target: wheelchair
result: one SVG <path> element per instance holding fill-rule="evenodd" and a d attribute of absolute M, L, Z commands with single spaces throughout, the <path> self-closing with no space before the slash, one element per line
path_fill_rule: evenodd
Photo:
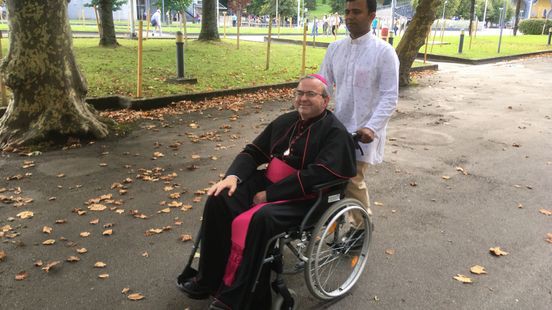
<path fill-rule="evenodd" d="M 307 288 L 314 297 L 324 301 L 328 301 L 340 298 L 349 292 L 358 280 L 366 264 L 373 226 L 370 216 L 363 205 L 357 200 L 343 197 L 348 180 L 336 180 L 312 188 L 317 198 L 299 226 L 271 238 L 265 247 L 263 265 L 257 272 L 255 283 L 251 289 L 251 293 L 255 292 L 263 267 L 270 266 L 275 275 L 271 285 L 275 297 L 272 303 L 272 310 L 293 310 L 298 309 L 298 301 L 297 294 L 292 289 L 288 289 L 283 278 L 283 274 L 303 271 Z M 202 229 L 201 227 L 186 266 L 183 272 L 183 277 L 188 278 L 195 276 L 198 272 L 191 267 L 201 239 Z M 287 247 L 297 260 L 295 272 L 289 272 L 284 269 L 284 251 Z"/>
<path fill-rule="evenodd" d="M 344 190 L 349 180 L 336 180 L 315 187 L 316 201 L 303 220 L 300 226 L 275 236 L 268 242 L 264 252 L 264 264 L 269 264 L 276 275 L 272 283 L 272 289 L 276 296 L 273 300 L 272 310 L 291 310 L 298 309 L 297 294 L 292 289 L 288 289 L 283 278 L 283 274 L 290 273 L 296 273 L 302 269 L 307 287 L 314 297 L 324 301 L 328 301 L 340 298 L 349 292 L 359 279 L 366 264 L 373 227 L 371 218 L 363 205 L 357 200 L 349 198 L 344 198 Z M 296 272 L 287 272 L 284 268 L 284 248 L 288 248 L 298 261 L 295 266 Z M 352 218 L 356 218 L 357 223 L 353 224 Z M 258 282 L 261 271 L 257 275 Z M 255 285 L 251 291 L 255 292 Z"/>

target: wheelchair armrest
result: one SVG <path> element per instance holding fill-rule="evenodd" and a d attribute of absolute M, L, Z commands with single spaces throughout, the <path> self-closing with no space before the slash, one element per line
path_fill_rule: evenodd
<path fill-rule="evenodd" d="M 325 196 L 326 192 L 340 188 L 344 188 L 349 181 L 348 179 L 337 179 L 324 183 L 313 186 L 313 191 L 317 192 L 317 198 L 314 204 L 306 215 L 303 219 L 301 223 L 299 231 L 299 235 L 303 235 L 302 234 L 310 220 L 313 215 L 321 205 L 323 205 L 322 201 Z"/>

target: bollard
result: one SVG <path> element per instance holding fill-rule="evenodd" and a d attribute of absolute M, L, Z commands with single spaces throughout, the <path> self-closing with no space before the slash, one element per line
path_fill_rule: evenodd
<path fill-rule="evenodd" d="M 176 48 L 177 68 L 177 78 L 181 79 L 184 78 L 184 53 L 183 44 L 184 46 L 183 40 L 183 36 L 182 32 L 178 31 L 177 30 L 176 37 Z"/>
<path fill-rule="evenodd" d="M 392 30 L 389 34 L 389 36 L 388 41 L 391 46 L 393 46 L 394 39 L 394 35 Z"/>
<path fill-rule="evenodd" d="M 458 49 L 458 53 L 461 54 L 462 54 L 464 39 L 464 30 L 461 30 L 459 45 Z"/>
<path fill-rule="evenodd" d="M 549 30 L 548 41 L 547 45 L 551 45 L 552 33 L 552 27 L 550 27 Z"/>

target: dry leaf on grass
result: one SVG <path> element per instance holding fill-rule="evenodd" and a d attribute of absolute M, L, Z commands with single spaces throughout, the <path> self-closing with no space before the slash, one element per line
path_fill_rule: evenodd
<path fill-rule="evenodd" d="M 487 273 L 484 267 L 479 265 L 475 265 L 470 268 L 470 272 L 474 274 L 485 274 Z"/>
<path fill-rule="evenodd" d="M 463 283 L 473 283 L 472 279 L 466 276 L 461 274 L 457 274 L 457 275 L 453 277 L 456 280 Z"/>
<path fill-rule="evenodd" d="M 493 247 L 489 249 L 490 253 L 494 255 L 495 256 L 504 256 L 509 254 L 509 253 L 504 251 L 499 247 Z"/>
<path fill-rule="evenodd" d="M 94 264 L 94 268 L 103 268 L 107 266 L 107 264 L 103 262 L 99 261 Z"/>

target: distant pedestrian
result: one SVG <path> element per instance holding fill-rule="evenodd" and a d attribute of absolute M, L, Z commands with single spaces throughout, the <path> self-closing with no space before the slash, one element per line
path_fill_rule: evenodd
<path fill-rule="evenodd" d="M 314 36 L 318 36 L 318 22 L 316 16 L 313 21 L 312 31 L 311 35 Z"/>
<path fill-rule="evenodd" d="M 378 19 L 374 18 L 372 22 L 371 29 L 372 27 L 372 32 L 374 35 L 378 35 L 377 34 Z"/>
<path fill-rule="evenodd" d="M 328 19 L 326 15 L 324 15 L 323 20 L 323 26 L 322 24 L 323 33 L 324 35 L 328 35 L 330 33 L 328 32 L 329 26 Z"/>
<path fill-rule="evenodd" d="M 154 32 L 153 30 L 152 35 L 153 37 L 156 31 L 160 37 L 162 35 L 161 20 L 161 12 L 159 9 L 152 15 L 151 20 L 151 24 L 153 28 L 154 26 Z"/>
<path fill-rule="evenodd" d="M 236 27 L 237 23 L 237 17 L 234 13 L 232 16 L 232 27 Z"/>

